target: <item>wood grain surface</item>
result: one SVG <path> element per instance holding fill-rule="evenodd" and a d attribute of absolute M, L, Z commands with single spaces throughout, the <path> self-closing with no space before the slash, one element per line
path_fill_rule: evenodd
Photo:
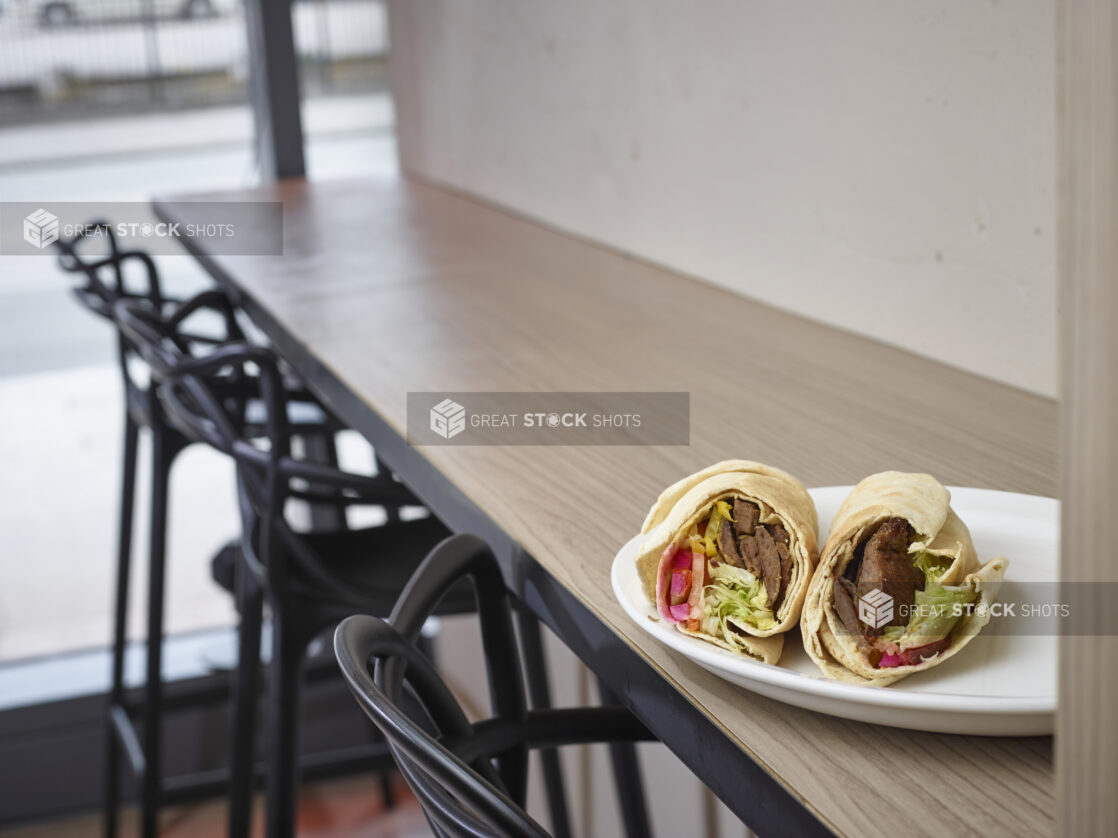
<path fill-rule="evenodd" d="M 1059 4 L 1060 118 L 1060 226 L 1061 332 L 1064 413 L 1061 578 L 1073 582 L 1115 583 L 1118 575 L 1109 529 L 1118 482 L 1118 334 L 1114 328 L 1118 310 L 1118 139 L 1118 4 L 1112 0 L 1065 0 Z M 1114 711 L 1118 685 L 1118 638 L 1111 636 L 1065 636 L 1060 638 L 1060 710 L 1057 727 L 1058 835 L 1118 835 L 1118 718 Z M 1113 586 L 1100 587 L 1100 609 L 1114 608 L 1107 595 Z"/>
<path fill-rule="evenodd" d="M 663 673 L 666 688 L 677 688 L 838 833 L 862 836 L 1043 835 L 1053 830 L 1052 739 L 985 739 L 911 732 L 840 720 L 780 704 L 732 686 L 651 640 L 629 623 L 610 591 L 609 564 L 616 549 L 639 528 L 647 508 L 665 485 L 711 462 L 730 457 L 756 459 L 788 469 L 809 486 L 847 484 L 882 469 L 929 471 L 945 483 L 1055 495 L 1057 405 L 1050 401 L 775 309 L 566 235 L 431 185 L 396 179 L 379 181 L 292 182 L 216 197 L 283 200 L 286 208 L 284 256 L 207 259 L 209 270 L 230 278 L 402 435 L 408 391 L 625 390 L 690 391 L 691 445 L 675 447 L 427 447 L 422 454 L 594 612 Z M 166 198 L 158 202 L 163 217 L 189 222 L 205 210 Z"/>

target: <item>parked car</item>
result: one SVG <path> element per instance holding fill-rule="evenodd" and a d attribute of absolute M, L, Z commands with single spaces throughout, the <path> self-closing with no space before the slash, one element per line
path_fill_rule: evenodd
<path fill-rule="evenodd" d="M 152 18 L 179 18 L 192 19 L 212 17 L 232 11 L 237 0 L 23 0 L 22 6 L 25 17 L 33 19 L 47 27 L 59 27 L 82 23 L 94 23 L 142 20 Z"/>

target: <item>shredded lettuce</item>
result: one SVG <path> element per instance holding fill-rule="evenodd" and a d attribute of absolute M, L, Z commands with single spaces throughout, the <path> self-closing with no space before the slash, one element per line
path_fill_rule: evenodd
<path fill-rule="evenodd" d="M 767 595 L 762 581 L 745 569 L 721 563 L 716 566 L 708 566 L 708 579 L 710 583 L 704 587 L 704 615 L 702 619 L 702 628 L 704 632 L 738 646 L 742 645 L 742 638 L 731 626 L 736 625 L 743 629 L 747 626 L 762 630 L 773 628 L 777 624 L 772 611 L 767 605 Z"/>
<path fill-rule="evenodd" d="M 884 630 L 883 637 L 904 649 L 919 647 L 939 640 L 947 636 L 966 612 L 966 606 L 976 600 L 977 592 L 972 586 L 945 586 L 938 583 L 950 565 L 949 559 L 919 552 L 913 563 L 925 573 L 925 590 L 916 592 L 913 609 L 906 627 L 890 626 Z"/>
<path fill-rule="evenodd" d="M 914 561 L 915 566 L 924 573 L 927 584 L 937 584 L 949 568 L 951 563 L 950 558 L 933 555 L 924 551 L 920 551 Z"/>

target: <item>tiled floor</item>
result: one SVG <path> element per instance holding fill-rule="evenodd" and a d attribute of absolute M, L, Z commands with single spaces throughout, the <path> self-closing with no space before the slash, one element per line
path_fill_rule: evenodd
<path fill-rule="evenodd" d="M 379 793 L 379 783 L 375 777 L 360 776 L 306 785 L 301 795 L 297 833 L 302 838 L 426 838 L 432 834 L 417 802 L 405 784 L 396 785 L 396 806 L 385 812 Z M 162 818 L 161 838 L 208 838 L 226 835 L 225 802 L 215 801 L 169 809 Z M 0 838 L 86 838 L 99 834 L 101 820 L 95 814 L 70 820 L 1 832 Z M 258 798 L 253 836 L 263 836 L 262 801 Z M 120 838 L 132 838 L 136 835 L 134 818 L 126 816 Z"/>

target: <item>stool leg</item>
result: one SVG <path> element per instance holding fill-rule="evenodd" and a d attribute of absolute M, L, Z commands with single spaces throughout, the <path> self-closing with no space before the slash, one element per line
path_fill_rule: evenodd
<path fill-rule="evenodd" d="M 324 464 L 334 468 L 338 467 L 338 459 L 335 436 L 329 432 L 306 434 L 302 439 L 306 459 L 311 462 Z M 320 504 L 310 503 L 310 515 L 313 531 L 331 531 L 347 528 L 345 509 L 328 504 Z"/>
<path fill-rule="evenodd" d="M 152 444 L 152 479 L 147 638 L 147 659 L 143 714 L 143 743 L 145 763 L 141 797 L 141 833 L 144 838 L 156 838 L 161 778 L 161 761 L 162 683 L 161 678 L 167 502 L 170 464 L 173 454 L 161 422 L 162 417 L 153 417 Z"/>
<path fill-rule="evenodd" d="M 301 667 L 307 639 L 292 626 L 287 625 L 291 617 L 285 619 L 281 609 L 272 608 L 272 658 L 270 670 L 270 683 L 268 733 L 267 831 L 267 838 L 290 838 L 294 835 L 297 810 L 298 779 L 299 706 Z"/>
<path fill-rule="evenodd" d="M 625 833 L 629 838 L 648 838 L 652 835 L 643 785 L 635 744 L 628 742 L 608 744 L 619 805 Z M 603 705 L 620 705 L 619 701 L 602 680 L 598 679 L 599 694 Z"/>
<path fill-rule="evenodd" d="M 400 520 L 400 514 L 399 507 L 391 506 L 385 506 L 386 520 L 389 522 L 396 522 Z M 390 474 L 390 469 L 374 452 L 376 467 L 378 476 Z"/>
<path fill-rule="evenodd" d="M 114 617 L 111 684 L 109 702 L 105 717 L 105 755 L 103 797 L 104 831 L 105 838 L 115 838 L 117 831 L 117 808 L 119 792 L 119 766 L 120 748 L 110 716 L 111 709 L 122 704 L 124 695 L 123 672 L 126 641 L 128 596 L 132 539 L 138 429 L 125 406 L 125 414 L 123 470 L 122 475 Z"/>
<path fill-rule="evenodd" d="M 239 628 L 239 650 L 232 695 L 232 733 L 229 832 L 231 838 L 246 838 L 250 831 L 252 798 L 255 782 L 255 723 L 257 716 L 263 598 L 259 585 L 241 559 L 236 569 L 235 584 L 240 621 Z"/>
<path fill-rule="evenodd" d="M 526 678 L 531 706 L 537 710 L 548 709 L 551 705 L 550 687 L 546 667 L 541 631 L 537 618 L 523 606 L 516 609 L 525 665 Z M 555 748 L 539 749 L 549 813 L 555 838 L 569 838 L 571 831 L 569 814 L 559 753 Z"/>
<path fill-rule="evenodd" d="M 390 768 L 381 773 L 379 778 L 382 792 L 382 800 L 386 810 L 390 810 L 394 808 L 395 804 L 394 792 L 392 786 L 393 771 Z"/>

